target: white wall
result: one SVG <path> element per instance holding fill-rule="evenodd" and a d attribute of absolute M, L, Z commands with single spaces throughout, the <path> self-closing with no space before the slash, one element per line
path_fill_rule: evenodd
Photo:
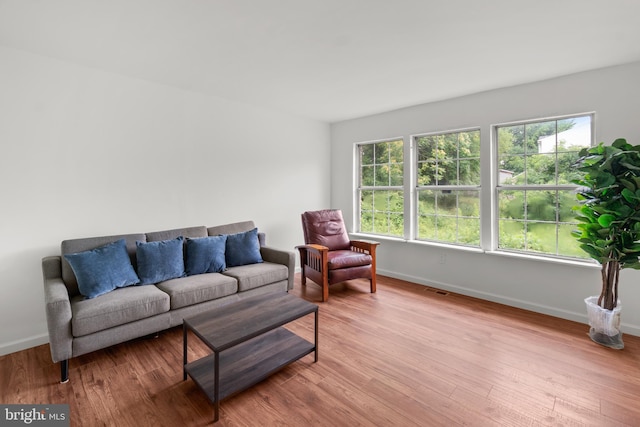
<path fill-rule="evenodd" d="M 62 239 L 133 232 L 141 232 L 196 225 L 213 225 L 252 219 L 267 236 L 268 245 L 291 250 L 303 241 L 299 214 L 304 211 L 329 205 L 329 152 L 330 130 L 327 124 L 205 96 L 10 49 L 0 48 L 0 355 L 47 342 L 40 258 L 57 253 Z"/>
<path fill-rule="evenodd" d="M 637 123 L 640 112 L 640 62 L 629 65 L 587 72 L 537 83 L 501 89 L 332 124 L 331 130 L 331 206 L 343 210 L 346 218 L 353 218 L 353 144 L 359 142 L 397 137 L 403 137 L 407 145 L 412 134 L 481 126 L 483 166 L 491 160 L 489 149 L 490 129 L 492 124 L 570 114 L 595 111 L 596 141 L 610 142 L 619 137 L 625 137 L 631 144 L 640 144 L 640 128 Z M 600 279 L 598 266 L 580 266 L 467 251 L 439 246 L 380 239 L 382 243 L 378 256 L 378 272 L 411 281 L 586 323 L 585 297 L 599 293 Z M 626 270 L 622 272 L 620 288 L 623 310 L 623 332 L 640 336 L 640 272 Z M 490 171 L 488 167 L 483 173 L 482 213 L 486 214 L 490 208 Z M 488 215 L 483 216 L 484 241 L 491 226 Z"/>

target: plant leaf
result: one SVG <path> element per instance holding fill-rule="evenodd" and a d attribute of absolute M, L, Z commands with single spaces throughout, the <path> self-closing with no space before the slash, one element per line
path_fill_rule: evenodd
<path fill-rule="evenodd" d="M 616 216 L 609 214 L 603 214 L 598 218 L 598 222 L 601 226 L 606 228 L 610 226 L 612 222 L 616 220 Z"/>

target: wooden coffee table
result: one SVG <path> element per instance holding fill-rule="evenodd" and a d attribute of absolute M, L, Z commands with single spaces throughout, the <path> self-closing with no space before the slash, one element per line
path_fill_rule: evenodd
<path fill-rule="evenodd" d="M 252 297 L 185 319 L 183 325 L 183 355 L 184 359 L 183 380 L 189 375 L 205 393 L 214 406 L 214 422 L 219 419 L 219 405 L 221 400 L 248 388 L 261 381 L 285 366 L 313 352 L 315 363 L 318 359 L 318 306 L 295 296 L 279 292 Z M 315 313 L 314 336 L 313 344 L 281 326 L 312 313 Z M 190 363 L 187 359 L 187 339 L 189 329 L 214 352 L 210 355 Z"/>

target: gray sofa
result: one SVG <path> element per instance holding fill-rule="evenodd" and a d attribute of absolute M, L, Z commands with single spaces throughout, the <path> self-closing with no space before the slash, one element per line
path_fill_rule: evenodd
<path fill-rule="evenodd" d="M 256 228 L 252 221 L 209 227 L 202 226 L 153 232 L 66 240 L 61 243 L 61 255 L 42 258 L 46 313 L 52 361 L 61 363 L 61 382 L 68 381 L 69 359 L 136 338 L 147 336 L 182 324 L 183 319 L 247 297 L 269 292 L 286 292 L 293 288 L 295 257 L 294 252 L 275 249 L 265 246 L 265 233 L 257 233 L 262 262 L 230 267 L 221 272 L 206 273 L 176 278 L 151 285 L 122 287 L 93 298 L 87 298 L 80 293 L 74 271 L 64 255 L 88 251 L 122 239 L 126 241 L 126 250 L 131 260 L 131 264 L 135 269 L 137 242 L 159 242 L 182 237 L 192 239 L 203 237 L 243 233 Z"/>

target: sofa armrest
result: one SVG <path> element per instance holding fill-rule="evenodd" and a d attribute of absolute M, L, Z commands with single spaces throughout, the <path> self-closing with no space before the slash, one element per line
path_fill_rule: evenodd
<path fill-rule="evenodd" d="M 73 339 L 71 327 L 72 314 L 69 294 L 66 286 L 61 277 L 61 256 L 50 256 L 42 259 L 42 266 L 44 286 L 45 304 L 46 315 L 49 337 L 50 350 L 53 362 L 59 362 L 64 361 L 72 357 L 72 343 Z"/>
<path fill-rule="evenodd" d="M 295 268 L 295 254 L 294 252 L 277 249 L 266 246 L 262 246 L 260 249 L 261 255 L 264 261 L 285 265 L 288 269 L 288 282 L 287 289 L 292 290 L 294 286 Z"/>

